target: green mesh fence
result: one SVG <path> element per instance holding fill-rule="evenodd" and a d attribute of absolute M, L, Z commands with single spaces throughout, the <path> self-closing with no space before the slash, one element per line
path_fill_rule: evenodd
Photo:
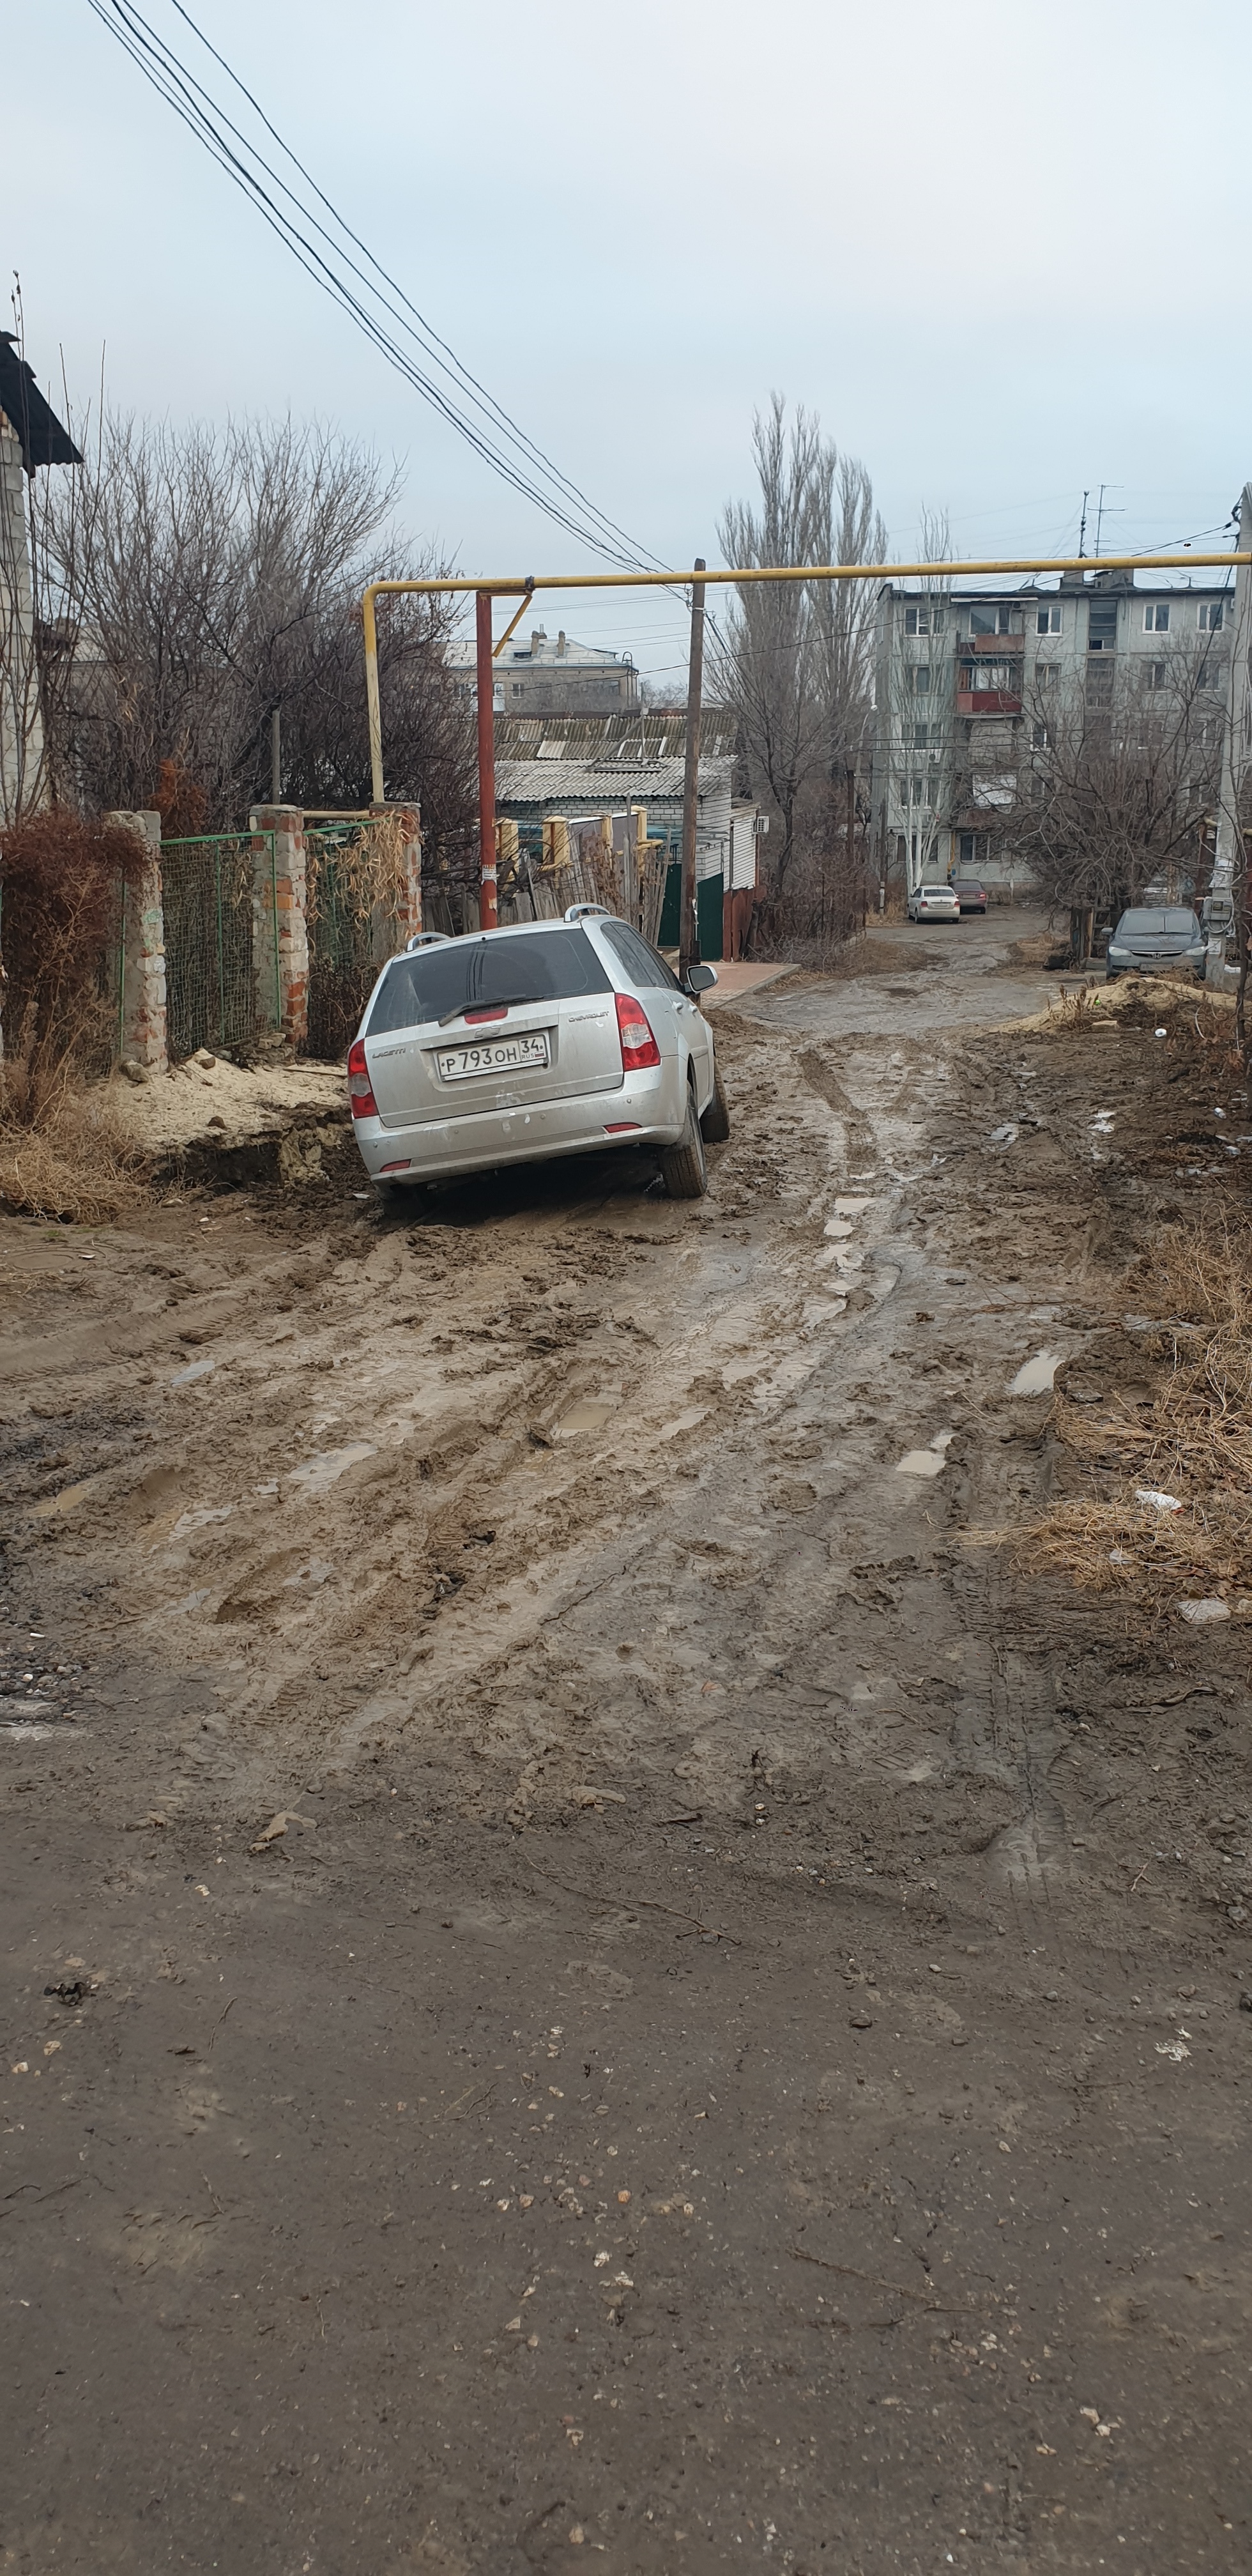
<path fill-rule="evenodd" d="M 348 825 L 306 832 L 309 964 L 308 1005 L 308 1053 L 333 1062 L 344 1056 L 357 1030 L 376 975 L 371 918 L 363 902 L 358 861 L 369 827 Z"/>
<path fill-rule="evenodd" d="M 250 1048 L 262 1030 L 279 1024 L 277 910 L 272 834 L 200 836 L 161 843 L 168 1044 L 171 1057 L 184 1058 L 200 1048 Z"/>

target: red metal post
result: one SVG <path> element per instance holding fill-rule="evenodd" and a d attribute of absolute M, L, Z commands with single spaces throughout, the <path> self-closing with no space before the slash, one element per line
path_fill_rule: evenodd
<path fill-rule="evenodd" d="M 481 591 L 476 594 L 477 735 L 478 745 L 480 842 L 480 929 L 494 929 L 498 923 L 495 821 L 494 702 L 494 676 L 492 646 L 492 595 Z"/>

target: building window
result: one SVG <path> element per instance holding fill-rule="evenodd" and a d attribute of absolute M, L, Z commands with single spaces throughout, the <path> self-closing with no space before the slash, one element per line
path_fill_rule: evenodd
<path fill-rule="evenodd" d="M 1032 724 L 1032 747 L 1036 750 L 1046 750 L 1049 746 L 1049 729 L 1046 722 L 1038 720 Z"/>
<path fill-rule="evenodd" d="M 1149 603 L 1145 604 L 1143 616 L 1144 633 L 1165 633 L 1169 631 L 1170 619 L 1170 605 L 1163 602 Z"/>
<path fill-rule="evenodd" d="M 927 663 L 919 663 L 913 666 L 912 680 L 914 695 L 924 696 L 929 694 L 931 681 L 931 666 Z"/>
<path fill-rule="evenodd" d="M 1199 747 L 1207 752 L 1218 747 L 1222 739 L 1223 727 L 1222 719 L 1217 717 L 1207 717 L 1201 720 L 1198 730 Z"/>
<path fill-rule="evenodd" d="M 926 748 L 928 744 L 929 732 L 928 723 L 922 722 L 915 725 L 913 729 L 913 738 L 914 746 L 918 748 Z"/>
<path fill-rule="evenodd" d="M 1168 667 L 1164 660 L 1154 660 L 1147 665 L 1147 687 L 1153 691 L 1162 691 L 1167 687 Z"/>
<path fill-rule="evenodd" d="M 1018 604 L 1002 602 L 971 608 L 969 612 L 969 629 L 971 636 L 1002 635 L 1022 631 L 1022 612 Z"/>
<path fill-rule="evenodd" d="M 1224 603 L 1220 600 L 1199 602 L 1197 613 L 1198 632 L 1205 633 L 1217 632 L 1222 628 Z"/>
<path fill-rule="evenodd" d="M 1093 653 L 1115 649 L 1117 632 L 1117 600 L 1093 600 L 1089 603 L 1089 651 Z"/>
<path fill-rule="evenodd" d="M 905 633 L 909 636 L 924 636 L 943 633 L 945 623 L 943 608 L 925 603 L 906 607 L 905 616 Z"/>
<path fill-rule="evenodd" d="M 1036 631 L 1039 636 L 1057 636 L 1062 632 L 1061 608 L 1059 603 L 1049 603 L 1038 606 Z"/>
<path fill-rule="evenodd" d="M 1054 689 L 1059 685 L 1060 673 L 1060 666 L 1058 662 L 1042 661 L 1036 667 L 1036 677 L 1039 687 L 1046 689 Z"/>

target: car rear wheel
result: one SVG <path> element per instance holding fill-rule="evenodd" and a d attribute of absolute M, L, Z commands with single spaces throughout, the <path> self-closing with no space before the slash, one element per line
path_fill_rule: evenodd
<path fill-rule="evenodd" d="M 688 1086 L 686 1117 L 682 1134 L 675 1145 L 663 1150 L 660 1159 L 661 1174 L 667 1196 L 676 1199 L 694 1199 L 706 1194 L 708 1183 L 703 1140 L 696 1110 L 694 1091 Z"/>
<path fill-rule="evenodd" d="M 713 1095 L 699 1121 L 701 1135 L 706 1144 L 719 1144 L 728 1140 L 730 1133 L 729 1108 L 720 1069 L 715 1062 Z"/>

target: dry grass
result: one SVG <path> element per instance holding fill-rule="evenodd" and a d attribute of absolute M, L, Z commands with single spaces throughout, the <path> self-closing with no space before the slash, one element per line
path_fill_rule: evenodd
<path fill-rule="evenodd" d="M 1198 1593 L 1252 1606 L 1252 1227 L 1224 1223 L 1207 1230 L 1180 1227 L 1163 1232 L 1133 1283 L 1142 1305 L 1163 1317 L 1155 1331 L 1136 1337 L 1154 1382 L 1150 1403 L 1131 1403 L 1113 1390 L 1097 1410 L 1068 1400 L 1062 1387 L 1055 1400 L 1051 1425 L 1090 1483 L 1089 1496 L 1059 1504 L 1012 1540 L 1021 1570 L 1062 1574 L 1083 1590 L 1131 1592 L 1148 1605 Z M 1143 1491 L 1163 1492 L 1182 1507 L 1171 1511 L 1137 1498 Z"/>
<path fill-rule="evenodd" d="M 49 1094 L 34 1117 L 14 1113 L 0 1083 L 0 1203 L 11 1213 L 92 1225 L 110 1224 L 138 1209 L 151 1198 L 145 1156 L 118 1119 L 110 1095 L 103 1085 L 84 1087 L 65 1083 Z"/>

